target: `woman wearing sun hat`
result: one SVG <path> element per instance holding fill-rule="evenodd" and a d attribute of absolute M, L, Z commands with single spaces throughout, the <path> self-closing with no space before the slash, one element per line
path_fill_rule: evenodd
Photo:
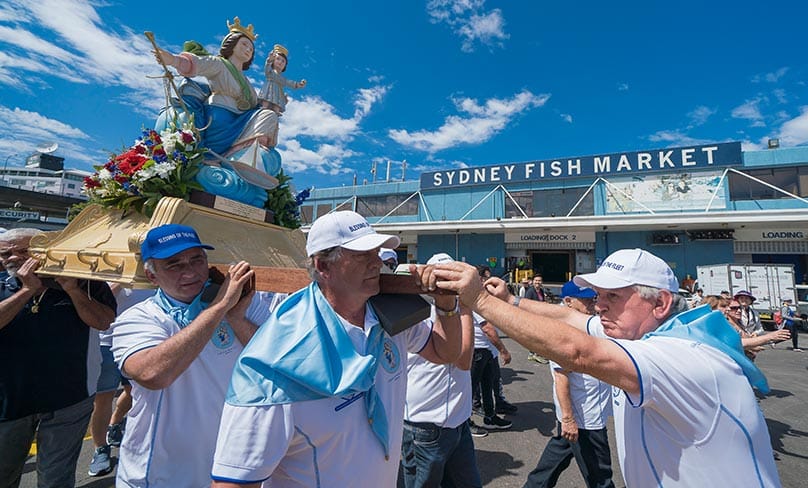
<path fill-rule="evenodd" d="M 763 331 L 762 324 L 758 312 L 753 309 L 750 305 L 757 299 L 748 290 L 739 290 L 733 297 L 733 299 L 738 301 L 741 307 L 741 327 L 751 336 L 760 335 Z"/>

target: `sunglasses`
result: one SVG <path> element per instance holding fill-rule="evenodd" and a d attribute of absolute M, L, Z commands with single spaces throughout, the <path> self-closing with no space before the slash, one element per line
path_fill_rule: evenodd
<path fill-rule="evenodd" d="M 727 308 L 730 310 L 739 310 L 742 308 L 739 306 L 731 306 Z"/>

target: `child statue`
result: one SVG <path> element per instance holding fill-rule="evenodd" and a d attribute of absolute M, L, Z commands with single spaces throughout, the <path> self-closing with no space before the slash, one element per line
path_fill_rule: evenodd
<path fill-rule="evenodd" d="M 266 61 L 264 70 L 266 77 L 266 81 L 261 90 L 259 96 L 263 107 L 271 110 L 280 115 L 284 112 L 288 101 L 284 91 L 284 87 L 295 89 L 299 89 L 305 87 L 307 83 L 305 79 L 298 82 L 287 79 L 282 73 L 286 71 L 288 60 L 288 50 L 283 46 L 279 44 L 275 44 L 273 49 L 268 56 Z"/>

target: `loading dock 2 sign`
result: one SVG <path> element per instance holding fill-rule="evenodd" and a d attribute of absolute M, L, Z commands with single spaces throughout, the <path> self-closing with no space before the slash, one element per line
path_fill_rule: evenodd
<path fill-rule="evenodd" d="M 560 243 L 583 242 L 595 242 L 595 232 L 535 232 L 533 233 L 507 233 L 505 236 L 505 243 L 528 243 L 532 242 L 541 243 Z"/>

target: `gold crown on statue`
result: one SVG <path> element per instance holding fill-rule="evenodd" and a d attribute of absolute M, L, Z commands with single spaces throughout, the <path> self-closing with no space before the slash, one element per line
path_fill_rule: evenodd
<path fill-rule="evenodd" d="M 273 48 L 273 52 L 280 54 L 281 54 L 285 57 L 288 58 L 288 50 L 284 46 L 279 44 L 275 44 Z"/>
<path fill-rule="evenodd" d="M 233 24 L 232 25 L 228 19 L 227 26 L 231 34 L 232 33 L 239 33 L 243 34 L 247 37 L 254 42 L 258 36 L 255 34 L 253 25 L 249 24 L 246 28 L 240 23 L 240 19 L 236 16 L 233 20 Z"/>

